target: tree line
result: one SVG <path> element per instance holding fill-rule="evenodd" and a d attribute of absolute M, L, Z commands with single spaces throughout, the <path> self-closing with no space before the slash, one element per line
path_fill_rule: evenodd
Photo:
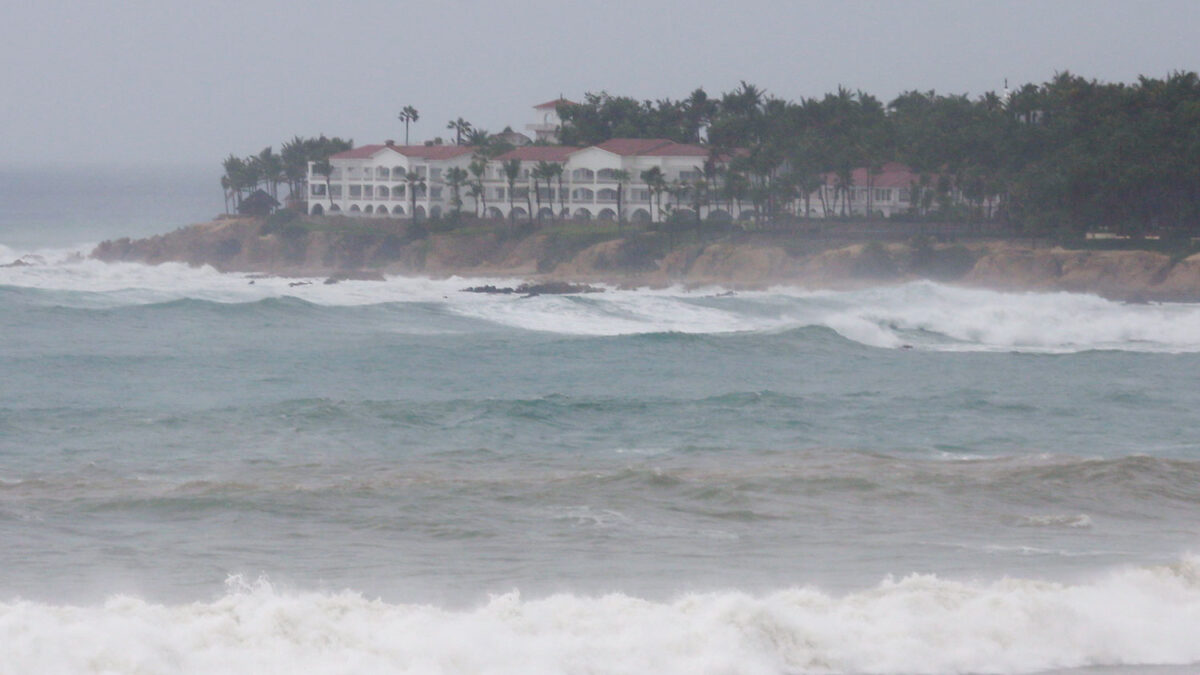
<path fill-rule="evenodd" d="M 222 163 L 224 172 L 220 179 L 225 198 L 226 213 L 237 208 L 245 197 L 261 188 L 274 198 L 278 200 L 280 185 L 287 185 L 291 198 L 304 198 L 306 194 L 306 184 L 309 161 L 328 164 L 328 156 L 353 148 L 353 142 L 336 137 L 331 138 L 321 135 L 315 138 L 294 137 L 281 145 L 280 152 L 276 154 L 270 145 L 258 153 L 242 158 L 231 153 Z"/>
<path fill-rule="evenodd" d="M 1074 233 L 1100 228 L 1135 236 L 1152 233 L 1200 234 L 1200 80 L 1195 72 L 1176 72 L 1161 80 L 1142 76 L 1134 83 L 1103 83 L 1064 72 L 1041 84 L 1024 84 L 1006 96 L 991 91 L 978 97 L 911 90 L 886 103 L 867 93 L 843 88 L 820 97 L 788 102 L 744 81 L 737 89 L 712 98 L 699 88 L 682 100 L 641 101 L 604 92 L 588 93 L 581 104 L 559 104 L 562 144 L 591 146 L 616 137 L 665 138 L 684 143 L 707 143 L 712 153 L 703 177 L 676 199 L 750 200 L 764 219 L 811 214 L 808 198 L 833 175 L 835 203 L 818 205 L 828 215 L 845 214 L 855 168 L 866 168 L 868 185 L 888 161 L 903 162 L 921 177 L 911 190 L 912 218 L 1007 221 L 1020 231 Z"/>

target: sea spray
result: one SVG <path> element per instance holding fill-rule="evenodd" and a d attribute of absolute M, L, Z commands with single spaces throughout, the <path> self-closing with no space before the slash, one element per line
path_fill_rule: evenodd
<path fill-rule="evenodd" d="M 865 346 L 946 351 L 1005 351 L 1063 353 L 1096 350 L 1200 352 L 1200 305 L 1174 304 L 1131 305 L 1082 294 L 997 292 L 921 282 L 854 291 L 815 291 L 786 287 L 728 295 L 718 288 L 616 290 L 584 296 L 498 297 L 462 292 L 465 288 L 487 284 L 512 285 L 515 279 L 440 279 L 391 277 L 384 281 L 345 281 L 329 286 L 320 278 L 296 279 L 240 274 L 223 274 L 210 267 L 191 268 L 177 262 L 151 266 L 134 263 L 103 263 L 79 258 L 75 252 L 64 250 L 42 254 L 32 264 L 0 269 L 0 286 L 54 292 L 53 305 L 87 308 L 153 304 L 189 299 L 236 305 L 289 295 L 320 306 L 360 306 L 418 302 L 439 304 L 450 314 L 513 329 L 579 336 L 609 336 L 657 333 L 719 334 L 824 328 Z"/>
<path fill-rule="evenodd" d="M 267 581 L 230 577 L 227 594 L 212 601 L 167 606 L 122 595 L 95 606 L 54 605 L 16 600 L 0 604 L 0 636 L 7 648 L 2 672 L 272 672 L 553 673 L 601 671 L 615 673 L 1025 673 L 1084 666 L 1183 664 L 1200 662 L 1200 571 L 1197 558 L 1188 557 L 1171 566 L 1121 569 L 1075 585 L 1009 578 L 992 582 L 952 581 L 922 574 L 887 580 L 872 588 L 837 596 L 807 586 L 756 595 L 733 591 L 688 594 L 660 603 L 620 594 L 589 596 L 562 594 L 526 599 L 516 591 L 493 596 L 476 608 L 460 609 L 386 602 L 347 591 L 334 593 L 281 590 Z"/>

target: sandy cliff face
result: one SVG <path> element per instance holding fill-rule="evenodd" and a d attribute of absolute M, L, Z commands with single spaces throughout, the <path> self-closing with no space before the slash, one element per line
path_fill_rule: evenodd
<path fill-rule="evenodd" d="M 1200 301 L 1200 253 L 1175 263 L 1166 255 L 1143 251 L 1078 251 L 1055 248 L 1036 248 L 998 241 L 968 247 L 859 244 L 800 255 L 777 244 L 723 242 L 679 245 L 668 251 L 663 241 L 645 233 L 592 244 L 541 233 L 520 237 L 494 233 L 409 236 L 405 229 L 366 231 L 269 227 L 254 219 L 236 219 L 198 225 L 147 239 L 106 241 L 95 249 L 93 257 L 108 261 L 133 260 L 154 264 L 169 261 L 211 265 L 221 270 L 313 276 L 360 270 L 399 274 L 527 277 L 542 274 L 565 280 L 604 281 L 625 285 L 716 284 L 747 288 L 785 282 L 815 288 L 844 288 L 925 278 L 1010 290 L 1091 292 L 1118 299 Z"/>
<path fill-rule="evenodd" d="M 1061 249 L 1033 249 L 1002 246 L 984 255 L 961 280 L 966 283 L 994 288 L 1021 290 L 1058 290 L 1095 293 L 1115 298 L 1138 300 L 1200 300 L 1200 254 L 1173 264 L 1168 255 L 1145 251 L 1073 251 Z"/>

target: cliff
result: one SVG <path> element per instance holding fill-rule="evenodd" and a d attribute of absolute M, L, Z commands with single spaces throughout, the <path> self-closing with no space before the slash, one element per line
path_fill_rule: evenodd
<path fill-rule="evenodd" d="M 566 230 L 508 233 L 506 228 L 480 227 L 473 231 L 433 232 L 401 225 L 350 222 L 324 225 L 267 222 L 251 219 L 229 219 L 186 227 L 171 233 L 140 240 L 122 239 L 100 243 L 91 256 L 105 261 L 138 261 L 152 264 L 173 261 L 212 266 L 222 271 L 278 274 L 289 276 L 328 276 L 369 278 L 383 274 L 533 277 L 626 285 L 711 284 L 747 288 L 785 282 L 815 288 L 849 288 L 927 278 L 946 282 L 1008 290 L 1089 292 L 1120 300 L 1200 301 L 1200 253 L 1177 261 L 1164 254 L 1145 251 L 1087 251 L 1030 247 L 1002 241 L 947 245 L 925 242 L 883 245 L 876 242 L 832 247 L 826 242 L 780 237 L 747 237 L 703 243 L 672 244 L 663 234 L 637 233 L 614 239 L 600 234 Z"/>

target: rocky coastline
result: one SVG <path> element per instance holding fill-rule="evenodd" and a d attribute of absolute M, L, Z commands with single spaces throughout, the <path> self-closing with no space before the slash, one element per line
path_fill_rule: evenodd
<path fill-rule="evenodd" d="M 388 275 L 522 278 L 532 283 L 562 282 L 577 284 L 601 283 L 624 287 L 659 287 L 677 284 L 745 289 L 784 284 L 820 289 L 846 289 L 923 279 L 999 290 L 1091 293 L 1122 301 L 1200 302 L 1200 254 L 1181 258 L 1144 250 L 1093 251 L 1031 245 L 1005 240 L 980 240 L 967 243 L 938 243 L 931 241 L 846 243 L 766 236 L 727 237 L 697 244 L 689 233 L 679 233 L 673 242 L 660 233 L 633 233 L 615 238 L 565 232 L 508 232 L 505 227 L 439 232 L 397 224 L 347 223 L 283 223 L 246 218 L 222 219 L 139 240 L 121 239 L 102 242 L 90 256 L 108 262 L 131 261 L 153 264 L 172 262 L 211 266 L 221 271 L 309 278 L 326 276 L 328 283 L 350 279 L 378 279 Z"/>

